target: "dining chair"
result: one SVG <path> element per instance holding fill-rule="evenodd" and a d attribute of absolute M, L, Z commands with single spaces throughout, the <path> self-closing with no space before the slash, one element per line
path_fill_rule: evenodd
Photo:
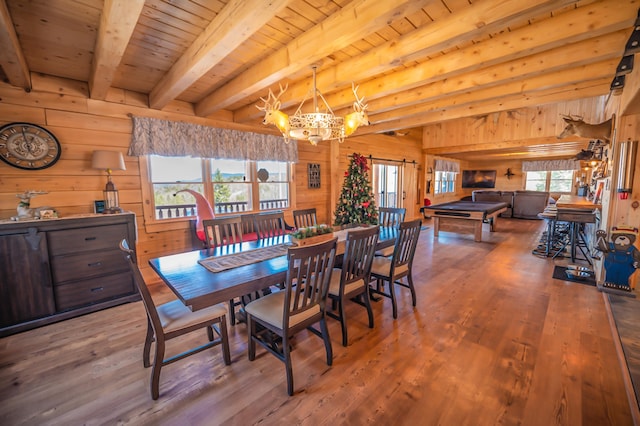
<path fill-rule="evenodd" d="M 332 365 L 332 348 L 326 322 L 325 307 L 328 288 L 335 258 L 337 237 L 325 242 L 314 245 L 288 248 L 288 267 L 284 290 L 264 296 L 246 305 L 248 336 L 248 357 L 250 361 L 255 360 L 257 342 L 285 364 L 288 395 L 292 396 L 294 391 L 291 357 L 291 340 L 295 334 L 306 329 L 323 339 L 325 348 L 327 365 Z M 320 330 L 314 327 L 319 322 Z"/>
<path fill-rule="evenodd" d="M 203 224 L 205 235 L 205 244 L 207 248 L 230 245 L 244 242 L 243 241 L 242 222 L 240 216 L 232 216 L 228 217 L 218 218 L 203 220 Z"/>
<path fill-rule="evenodd" d="M 376 281 L 376 286 L 369 289 L 371 292 L 385 296 L 390 298 L 392 303 L 393 319 L 397 318 L 397 307 L 394 287 L 397 285 L 407 288 L 411 291 L 412 301 L 414 308 L 416 305 L 416 295 L 412 277 L 412 265 L 421 226 L 421 220 L 417 219 L 412 221 L 402 222 L 399 227 L 392 256 L 386 257 L 378 256 L 374 257 L 371 268 L 371 279 Z M 388 290 L 384 291 L 384 282 L 388 282 Z M 406 278 L 407 284 L 401 281 L 402 278 Z"/>
<path fill-rule="evenodd" d="M 152 367 L 150 386 L 152 399 L 156 401 L 159 397 L 159 380 L 162 367 L 214 346 L 221 345 L 224 362 L 227 366 L 231 364 L 229 342 L 226 325 L 226 307 L 223 303 L 193 312 L 178 299 L 156 306 L 145 283 L 135 260 L 135 253 L 129 247 L 127 242 L 124 238 L 120 243 L 120 248 L 127 259 L 137 287 L 141 295 L 147 315 L 147 331 L 143 351 L 143 364 L 145 368 Z M 206 327 L 209 342 L 202 345 L 165 359 L 165 345 L 167 341 Z M 155 340 L 155 352 L 152 365 L 150 361 L 151 345 Z"/>
<path fill-rule="evenodd" d="M 340 321 L 342 332 L 342 343 L 344 347 L 348 345 L 346 317 L 344 303 L 350 299 L 366 308 L 368 316 L 369 328 L 373 328 L 374 320 L 368 292 L 371 268 L 379 232 L 379 226 L 373 226 L 365 229 L 349 231 L 346 236 L 345 247 L 341 268 L 334 268 L 332 272 L 328 295 L 332 302 L 333 310 L 327 310 L 327 315 Z"/>
<path fill-rule="evenodd" d="M 406 209 L 402 208 L 380 207 L 379 210 L 378 224 L 382 227 L 395 228 L 399 227 L 400 223 L 404 222 L 406 213 Z M 391 256 L 393 253 L 393 247 L 387 247 L 376 251 L 375 256 Z"/>
<path fill-rule="evenodd" d="M 205 239 L 205 248 L 219 247 L 243 243 L 243 237 L 242 220 L 241 216 L 229 216 L 231 217 L 217 218 L 204 220 L 203 224 Z M 232 326 L 236 324 L 236 307 L 242 305 L 240 297 L 229 301 L 229 319 Z"/>
<path fill-rule="evenodd" d="M 297 229 L 305 227 L 317 226 L 316 208 L 307 209 L 295 210 L 291 213 L 293 214 L 294 226 Z"/>
<path fill-rule="evenodd" d="M 258 239 L 262 239 L 282 236 L 286 234 L 286 226 L 284 218 L 284 212 L 278 212 L 262 213 L 254 216 L 255 225 L 255 229 L 258 235 Z"/>

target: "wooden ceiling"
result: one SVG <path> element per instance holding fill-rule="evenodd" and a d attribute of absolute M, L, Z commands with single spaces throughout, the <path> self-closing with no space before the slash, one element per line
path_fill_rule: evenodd
<path fill-rule="evenodd" d="M 91 99 L 107 100 L 112 87 L 145 94 L 150 108 L 159 109 L 178 102 L 187 105 L 196 115 L 216 117 L 253 126 L 259 132 L 272 131 L 264 127 L 258 106 L 271 88 L 277 94 L 280 84 L 289 86 L 281 98 L 282 109 L 292 114 L 311 87 L 312 64 L 318 67 L 317 86 L 337 115 L 349 113 L 354 100 L 351 84 L 359 85 L 358 94 L 366 97 L 371 125 L 359 129 L 357 134 L 393 132 L 420 140 L 423 126 L 446 120 L 511 109 L 607 95 L 638 13 L 638 0 L 309 0 L 0 0 L 0 63 L 4 80 L 29 91 L 31 72 L 87 82 Z M 550 150 L 577 151 L 575 143 L 518 148 L 449 153 L 460 158 L 534 157 Z"/>

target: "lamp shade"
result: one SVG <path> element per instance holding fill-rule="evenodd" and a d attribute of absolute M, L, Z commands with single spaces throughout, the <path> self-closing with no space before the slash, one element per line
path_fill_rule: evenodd
<path fill-rule="evenodd" d="M 121 152 L 117 151 L 97 150 L 93 152 L 92 163 L 92 168 L 96 169 L 109 170 L 126 170 L 125 164 L 123 156 Z"/>

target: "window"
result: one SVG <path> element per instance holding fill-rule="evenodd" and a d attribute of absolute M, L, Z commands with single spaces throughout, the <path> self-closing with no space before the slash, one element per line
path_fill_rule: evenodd
<path fill-rule="evenodd" d="M 289 168 L 287 163 L 270 161 L 260 161 L 256 163 L 259 193 L 260 210 L 278 208 L 285 208 L 289 206 L 289 175 L 288 170 Z"/>
<path fill-rule="evenodd" d="M 540 171 L 526 172 L 526 183 L 525 190 L 544 191 L 559 193 L 571 193 L 572 191 L 574 170 L 559 170 L 557 171 Z"/>
<path fill-rule="evenodd" d="M 373 170 L 374 187 L 376 190 L 375 197 L 378 207 L 402 207 L 402 198 L 397 196 L 402 192 L 402 169 L 396 164 L 390 164 L 374 161 Z"/>
<path fill-rule="evenodd" d="M 155 213 L 155 219 L 159 220 L 197 215 L 194 197 L 187 192 L 178 193 L 182 190 L 193 190 L 203 195 L 211 204 L 216 215 L 288 208 L 290 204 L 290 165 L 285 162 L 257 162 L 240 160 L 206 159 L 183 157 L 164 157 L 152 155 L 148 157 L 149 174 L 152 188 Z"/>
<path fill-rule="evenodd" d="M 213 185 L 214 203 L 211 203 L 214 207 L 215 214 L 219 214 L 250 211 L 252 210 L 252 183 L 250 177 L 250 163 L 242 160 L 220 160 L 210 159 L 211 181 Z"/>
<path fill-rule="evenodd" d="M 178 217 L 195 215 L 195 208 L 193 197 L 185 193 L 177 193 L 181 190 L 192 190 L 204 194 L 204 187 L 202 177 L 202 169 L 201 160 L 196 158 L 149 156 L 149 172 L 153 193 L 156 219 L 166 219 Z"/>
<path fill-rule="evenodd" d="M 434 194 L 451 193 L 455 192 L 456 172 L 435 171 L 435 177 Z"/>
<path fill-rule="evenodd" d="M 526 190 L 541 191 L 546 191 L 547 177 L 548 172 L 544 171 L 538 171 L 534 172 L 526 172 L 526 181 L 525 188 Z"/>

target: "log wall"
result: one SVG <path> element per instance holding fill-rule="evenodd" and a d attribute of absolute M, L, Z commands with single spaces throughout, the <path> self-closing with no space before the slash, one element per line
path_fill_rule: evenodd
<path fill-rule="evenodd" d="M 146 265 L 149 258 L 191 249 L 191 236 L 187 221 L 178 227 L 154 227 L 154 232 L 148 232 L 145 226 L 143 212 L 143 187 L 148 183 L 138 158 L 126 156 L 130 142 L 132 125 L 128 114 L 191 122 L 205 125 L 250 130 L 243 126 L 234 124 L 225 112 L 206 118 L 196 117 L 189 104 L 174 102 L 161 111 L 148 109 L 146 96 L 120 90 L 111 90 L 106 101 L 88 99 L 88 87 L 84 83 L 32 74 L 33 89 L 30 93 L 0 82 L 0 126 L 12 122 L 29 122 L 45 127 L 57 137 L 62 147 L 61 159 L 49 169 L 31 171 L 21 170 L 0 162 L 0 221 L 15 215 L 18 202 L 16 194 L 29 190 L 41 190 L 49 193 L 32 198 L 32 207 L 51 206 L 62 216 L 93 213 L 93 201 L 102 199 L 106 178 L 104 171 L 91 169 L 92 152 L 99 149 L 118 150 L 125 155 L 126 171 L 113 171 L 113 180 L 119 191 L 121 207 L 136 213 L 138 230 L 138 249 L 140 265 Z M 406 138 L 399 150 L 395 138 L 381 134 L 349 138 L 342 144 L 337 144 L 339 162 L 332 161 L 330 144 L 322 143 L 316 147 L 306 143 L 299 143 L 299 161 L 294 168 L 294 194 L 292 198 L 292 208 L 285 212 L 288 223 L 292 223 L 291 209 L 317 208 L 319 222 L 331 223 L 334 203 L 331 199 L 332 190 L 339 191 L 350 154 L 358 151 L 361 155 L 420 162 L 421 156 L 421 141 Z M 321 188 L 308 189 L 307 163 L 321 164 Z M 149 268 L 142 268 L 146 278 L 154 278 Z M 418 206 L 409 210 L 409 218 L 418 213 Z"/>

